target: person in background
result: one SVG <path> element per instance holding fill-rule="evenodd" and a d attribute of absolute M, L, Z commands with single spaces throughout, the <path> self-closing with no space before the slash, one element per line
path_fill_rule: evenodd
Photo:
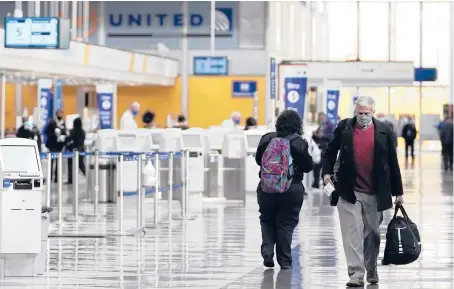
<path fill-rule="evenodd" d="M 257 121 L 252 117 L 248 117 L 246 120 L 246 122 L 244 130 L 248 130 L 257 128 Z"/>
<path fill-rule="evenodd" d="M 82 121 L 79 117 L 73 120 L 73 128 L 70 132 L 68 138 L 67 136 L 65 147 L 66 145 L 67 150 L 72 151 L 77 150 L 75 151 L 83 152 L 85 147 L 85 132 L 82 127 Z M 67 170 L 68 174 L 68 184 L 72 184 L 73 180 L 73 159 L 68 157 L 68 166 Z M 82 173 L 86 176 L 86 170 L 84 162 L 84 157 L 79 155 L 79 168 Z"/>
<path fill-rule="evenodd" d="M 185 116 L 183 115 L 179 115 L 177 118 L 177 122 L 175 126 L 173 127 L 178 128 L 179 128 L 183 130 L 185 130 L 189 128 L 187 124 L 187 121 Z"/>
<path fill-rule="evenodd" d="M 155 128 L 155 115 L 154 113 L 150 111 L 146 111 L 143 116 L 142 119 L 144 128 Z"/>
<path fill-rule="evenodd" d="M 332 135 L 334 131 L 334 126 L 331 122 L 326 119 L 326 114 L 323 112 L 319 112 L 318 115 L 318 122 L 320 131 L 323 135 L 324 137 L 331 138 Z"/>
<path fill-rule="evenodd" d="M 322 156 L 324 151 L 327 147 L 330 140 L 330 137 L 326 136 L 325 135 L 322 131 L 321 127 L 319 126 L 313 133 L 312 137 L 313 141 L 317 144 Z M 315 163 L 313 174 L 314 178 L 312 186 L 314 188 L 320 188 L 320 184 L 321 174 L 322 165 L 320 161 L 319 163 Z"/>
<path fill-rule="evenodd" d="M 23 117 L 22 121 L 22 125 L 19 128 L 16 134 L 16 137 L 21 138 L 31 139 L 36 141 L 39 150 L 41 153 L 41 144 L 42 146 L 41 136 L 39 131 L 36 126 L 33 125 L 32 121 L 30 121 L 28 117 Z"/>
<path fill-rule="evenodd" d="M 449 170 L 453 171 L 453 149 L 454 151 L 453 144 L 453 119 L 449 117 L 445 120 L 445 121 L 443 125 L 440 130 L 440 138 L 442 145 L 442 149 L 444 168 L 446 172 L 449 168 Z"/>
<path fill-rule="evenodd" d="M 403 127 L 402 132 L 402 136 L 405 141 L 405 158 L 408 159 L 408 153 L 409 147 L 411 150 L 411 156 L 413 160 L 414 158 L 414 144 L 417 134 L 417 132 L 413 118 L 409 117 L 407 122 Z"/>
<path fill-rule="evenodd" d="M 238 127 L 241 122 L 241 114 L 238 112 L 232 112 L 230 119 L 224 120 L 222 124 L 220 125 L 225 129 L 232 130 Z"/>
<path fill-rule="evenodd" d="M 293 159 L 294 169 L 294 173 L 290 187 L 285 193 L 264 193 L 260 182 L 257 189 L 257 195 L 259 207 L 262 237 L 261 254 L 264 260 L 263 265 L 270 268 L 274 266 L 274 247 L 276 247 L 277 260 L 282 269 L 292 269 L 292 264 L 291 245 L 293 232 L 299 221 L 299 215 L 303 202 L 305 189 L 302 183 L 304 173 L 310 172 L 313 168 L 314 164 L 308 150 L 308 142 L 302 138 L 303 131 L 302 120 L 299 114 L 292 110 L 285 110 L 278 118 L 276 122 L 276 132 L 266 133 L 261 139 L 257 149 L 256 158 L 256 163 L 262 168 L 262 159 L 266 149 L 273 138 L 277 137 L 290 139 L 290 152 Z M 259 174 L 261 177 L 262 169 Z"/>
<path fill-rule="evenodd" d="M 367 272 L 367 282 L 376 285 L 379 281 L 377 270 L 377 262 L 380 246 L 380 224 L 383 219 L 383 211 L 392 208 L 392 196 L 396 197 L 395 202 L 403 204 L 403 188 L 401 175 L 392 133 L 388 127 L 373 117 L 375 110 L 375 101 L 372 97 L 359 96 L 355 105 L 355 117 L 340 121 L 324 153 L 322 163 L 324 184 L 332 183 L 331 179 L 334 172 L 334 166 L 338 162 L 336 193 L 340 196 L 337 205 L 344 248 L 350 280 L 346 287 L 363 287 L 365 271 Z"/>
<path fill-rule="evenodd" d="M 398 140 L 398 137 L 393 123 L 386 118 L 385 114 L 381 113 L 380 113 L 376 115 L 377 120 L 381 121 L 383 123 L 392 131 L 394 136 L 395 145 L 397 148 L 398 143 L 397 138 Z"/>
<path fill-rule="evenodd" d="M 138 127 L 136 120 L 135 122 L 135 117 L 139 114 L 140 110 L 140 104 L 137 102 L 133 102 L 129 107 L 123 114 L 120 121 L 120 129 L 129 129 L 127 130 L 133 129 L 137 129 Z"/>
<path fill-rule="evenodd" d="M 50 152 L 61 152 L 63 148 L 65 143 L 66 134 L 66 126 L 63 117 L 63 111 L 58 109 L 55 119 L 52 119 L 48 124 L 44 132 L 47 138 L 46 146 Z M 50 176 L 54 176 L 54 182 L 57 182 L 58 178 L 57 160 L 52 158 L 51 165 L 53 171 L 55 163 L 55 168 L 54 173 Z"/>

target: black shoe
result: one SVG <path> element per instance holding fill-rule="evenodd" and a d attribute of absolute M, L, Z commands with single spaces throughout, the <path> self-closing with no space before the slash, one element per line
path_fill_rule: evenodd
<path fill-rule="evenodd" d="M 320 187 L 321 186 L 317 183 L 313 183 L 312 186 L 312 188 L 319 189 Z"/>
<path fill-rule="evenodd" d="M 263 260 L 264 258 L 263 265 L 268 268 L 273 268 L 275 266 L 274 263 L 273 258 L 268 254 L 263 254 Z"/>

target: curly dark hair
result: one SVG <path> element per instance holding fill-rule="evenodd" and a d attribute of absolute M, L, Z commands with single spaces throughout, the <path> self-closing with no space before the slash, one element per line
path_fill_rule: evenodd
<path fill-rule="evenodd" d="M 303 123 L 299 113 L 293 110 L 285 110 L 285 111 L 281 113 L 277 119 L 275 127 L 276 127 L 276 131 L 278 135 L 286 136 L 295 133 L 299 135 L 303 135 Z"/>

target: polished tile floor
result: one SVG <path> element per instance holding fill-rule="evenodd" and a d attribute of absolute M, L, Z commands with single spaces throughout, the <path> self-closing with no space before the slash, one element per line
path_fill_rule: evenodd
<path fill-rule="evenodd" d="M 82 222 L 65 222 L 62 227 L 52 224 L 51 234 L 72 235 L 87 235 L 83 237 L 51 237 L 48 242 L 49 256 L 47 271 L 43 277 L 29 278 L 10 278 L 0 281 L 0 288 L 100 288 L 226 288 L 276 289 L 311 288 L 315 289 L 344 288 L 348 278 L 336 210 L 329 206 L 326 197 L 319 191 L 311 191 L 305 200 L 301 215 L 301 221 L 294 235 L 294 269 L 286 271 L 263 269 L 259 252 L 260 236 L 256 199 L 254 194 L 248 194 L 246 206 L 231 206 L 213 205 L 205 206 L 202 213 L 193 220 L 183 221 L 176 220 L 157 229 L 149 229 L 143 238 L 129 236 L 116 238 L 115 205 L 100 205 L 101 218 L 89 217 L 93 207 L 89 204 L 81 203 Z M 407 213 L 419 227 L 422 238 L 423 251 L 419 261 L 407 266 L 380 266 L 378 270 L 380 275 L 380 284 L 365 287 L 387 289 L 434 289 L 453 288 L 453 174 L 440 171 L 440 153 L 423 153 L 412 163 L 401 162 Z M 135 224 L 133 211 L 128 210 L 125 214 L 125 229 L 133 228 Z M 392 214 L 388 210 L 382 229 L 382 235 Z M 70 206 L 65 206 L 65 216 L 71 211 Z M 56 213 L 52 213 L 52 220 L 56 221 Z M 176 214 L 180 208 L 174 207 Z"/>

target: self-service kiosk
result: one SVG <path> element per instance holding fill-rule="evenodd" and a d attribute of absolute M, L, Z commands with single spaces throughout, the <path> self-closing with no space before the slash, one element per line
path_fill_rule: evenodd
<path fill-rule="evenodd" d="M 227 201 L 245 201 L 245 165 L 247 153 L 246 139 L 244 131 L 235 130 L 225 133 L 224 138 L 222 151 L 223 161 L 223 188 L 224 196 Z"/>
<path fill-rule="evenodd" d="M 204 130 L 200 128 L 190 128 L 182 132 L 184 147 L 184 149 L 189 151 L 189 162 L 188 167 L 190 168 L 188 175 L 189 182 L 188 186 L 190 210 L 193 212 L 201 212 L 202 208 L 202 200 L 205 183 L 205 156 L 208 152 L 206 134 Z"/>
<path fill-rule="evenodd" d="M 116 192 L 117 188 L 116 179 L 116 161 L 111 158 L 103 158 L 98 159 L 99 165 L 99 176 L 98 187 L 99 185 L 98 198 L 98 202 L 116 202 L 117 196 Z M 111 129 L 98 130 L 94 148 L 100 152 L 116 152 L 117 132 L 119 131 Z M 90 188 L 94 188 L 95 182 L 94 172 L 95 164 L 95 157 L 90 157 L 90 171 L 87 182 L 90 184 Z M 90 190 L 93 192 L 92 200 L 94 201 L 94 190 Z"/>
<path fill-rule="evenodd" d="M 207 200 L 225 201 L 225 199 L 220 191 L 223 183 L 223 179 L 221 169 L 223 165 L 222 151 L 225 133 L 229 131 L 219 126 L 212 126 L 207 130 L 206 134 L 208 146 L 208 152 L 205 158 L 205 167 L 209 169 L 206 173 L 205 182 L 204 196 L 208 198 Z"/>
<path fill-rule="evenodd" d="M 169 128 L 163 130 L 159 136 L 159 151 L 169 153 L 181 152 L 184 148 L 183 141 L 182 130 L 177 128 Z M 170 185 L 170 163 L 173 162 L 172 177 L 172 185 L 183 183 L 183 168 L 182 163 L 183 157 L 178 159 L 160 160 L 160 182 L 161 188 L 166 187 Z M 182 188 L 175 188 L 172 192 L 172 199 L 177 200 L 181 202 L 183 192 Z M 161 197 L 166 200 L 168 200 L 168 192 L 161 192 Z"/>
<path fill-rule="evenodd" d="M 254 129 L 245 131 L 246 140 L 246 144 L 247 154 L 245 166 L 245 192 L 252 192 L 256 191 L 259 180 L 260 182 L 259 175 L 260 168 L 257 164 L 255 158 L 256 152 L 261 138 L 267 131 L 257 129 Z"/>
<path fill-rule="evenodd" d="M 1 203 L 0 224 L 0 277 L 6 277 L 35 276 L 44 272 L 46 253 L 46 246 L 42 244 L 47 236 L 42 236 L 43 226 L 49 226 L 48 221 L 42 222 L 42 199 L 43 187 L 42 182 L 43 176 L 38 147 L 36 141 L 20 138 L 0 139 L 0 177 L 2 185 L 0 196 Z"/>
<path fill-rule="evenodd" d="M 160 138 L 161 133 L 165 130 L 164 129 L 156 128 L 152 128 L 154 129 L 149 129 L 149 133 L 150 133 L 153 145 L 153 150 L 159 150 Z"/>

